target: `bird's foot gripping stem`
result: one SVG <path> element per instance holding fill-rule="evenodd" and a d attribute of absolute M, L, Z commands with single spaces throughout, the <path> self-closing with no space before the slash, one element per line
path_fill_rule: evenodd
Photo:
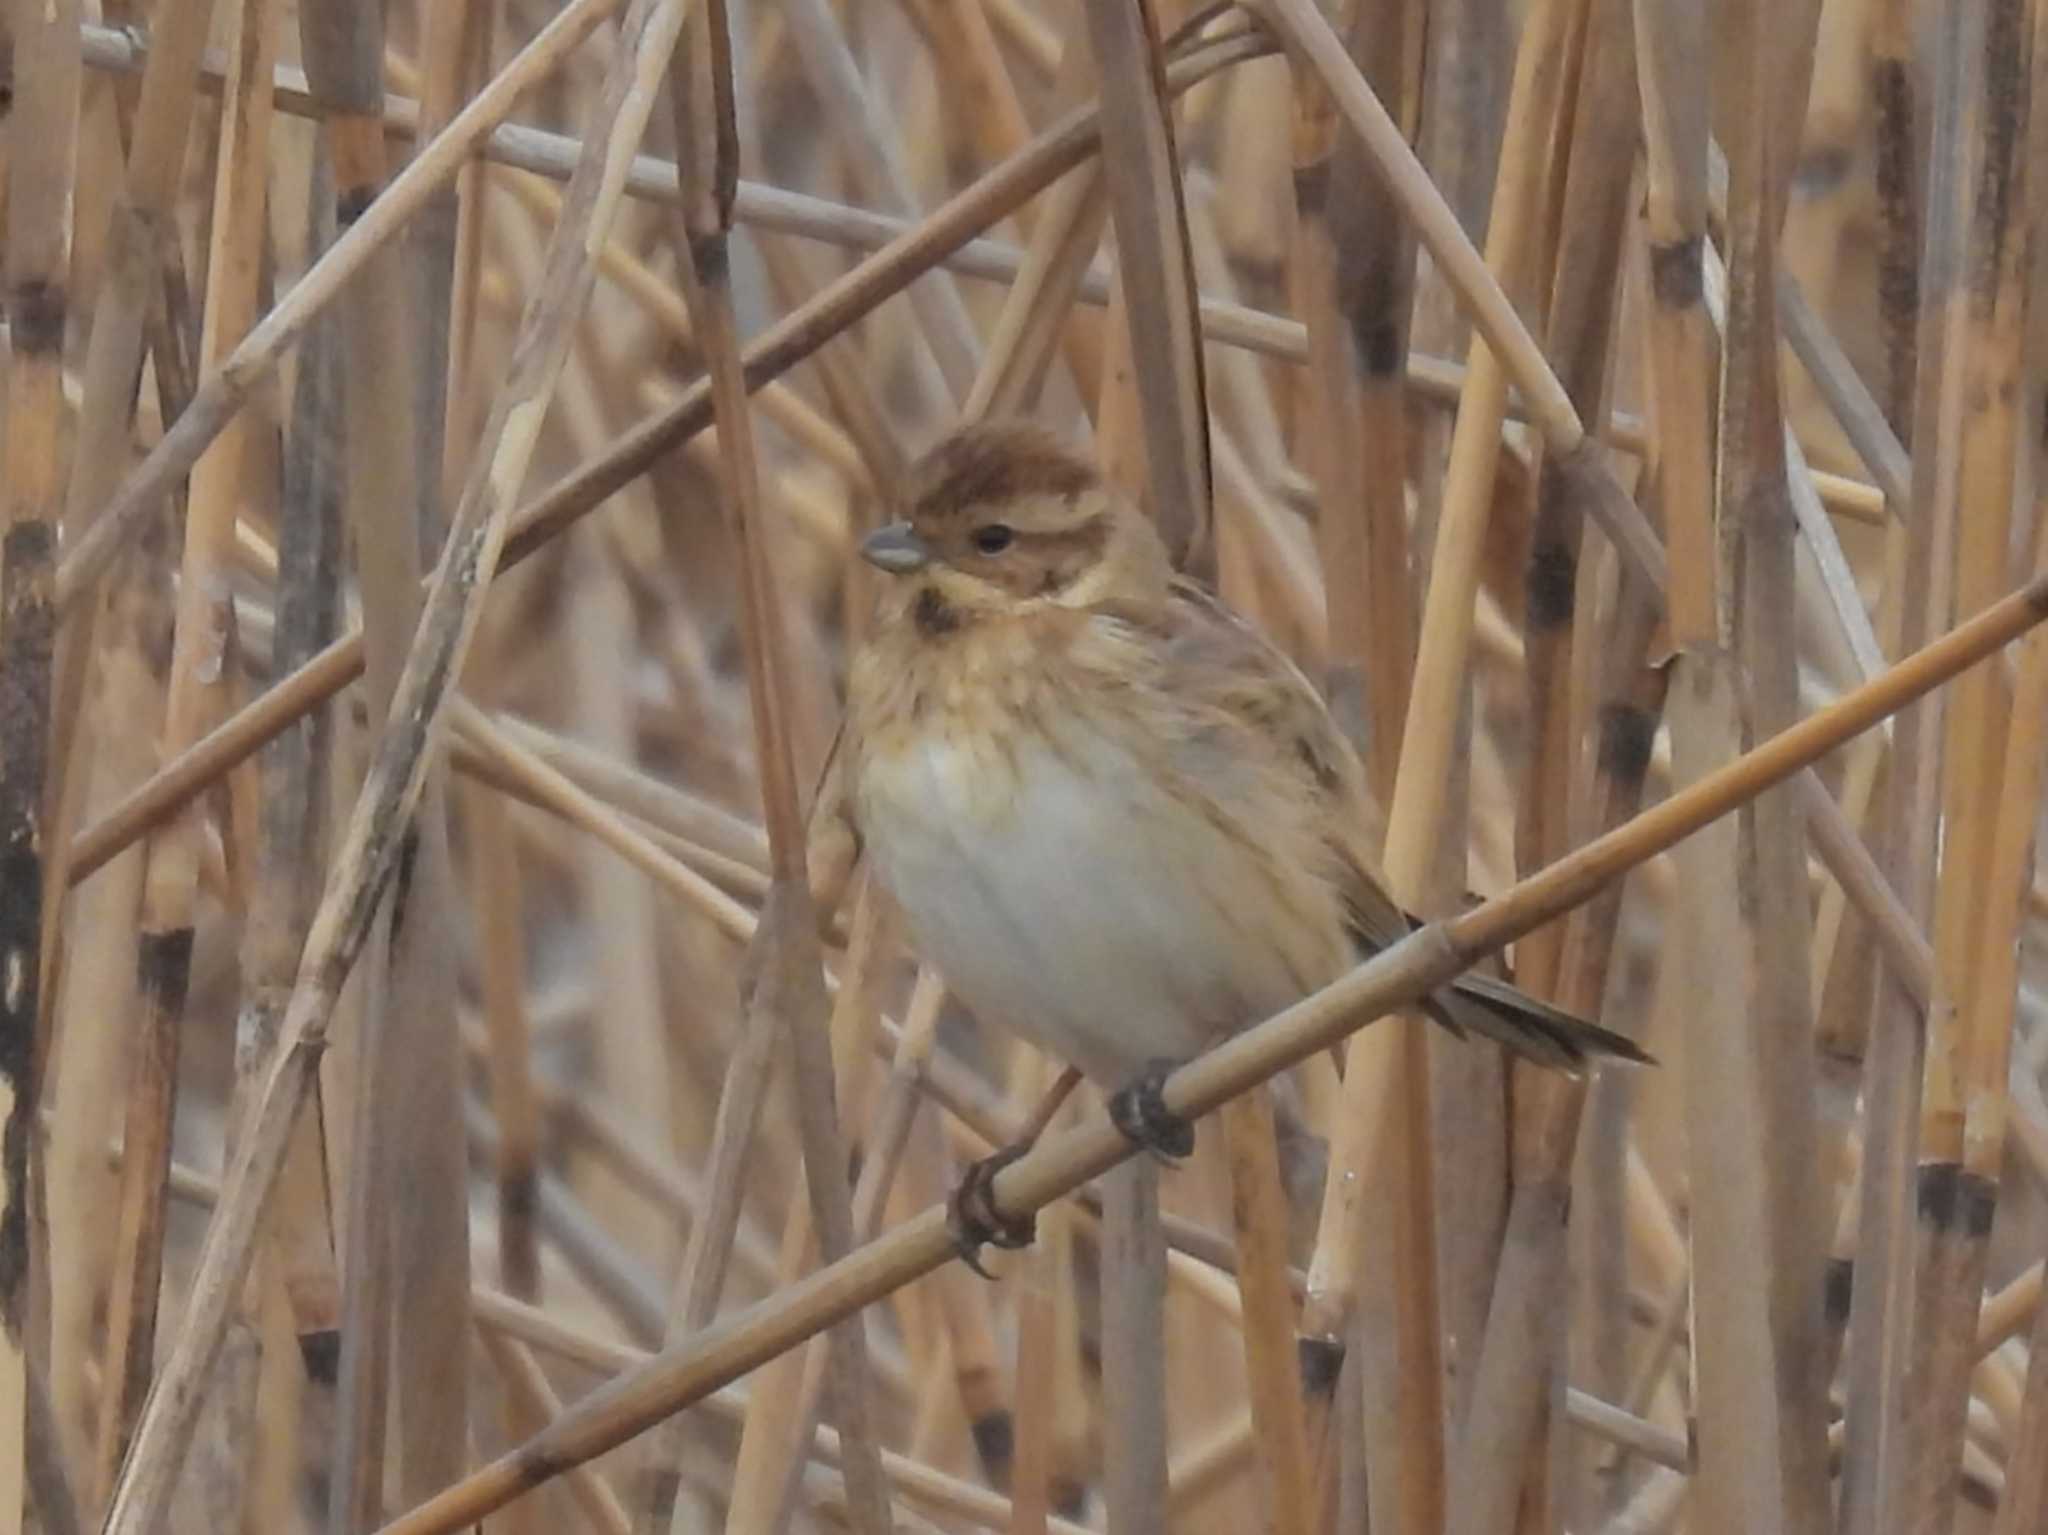
<path fill-rule="evenodd" d="M 1110 1097 L 1108 1107 L 1113 1124 L 1133 1143 L 1171 1162 L 1191 1155 L 1195 1140 L 1193 1123 L 1169 1109 L 1162 1094 L 1164 1081 L 1181 1063 L 1155 1059 L 1138 1077 Z"/>
<path fill-rule="evenodd" d="M 1035 1213 L 1007 1217 L 996 1209 L 992 1196 L 993 1179 L 1001 1170 L 1030 1151 L 1032 1142 L 1025 1140 L 1010 1145 L 970 1165 L 949 1200 L 947 1210 L 947 1229 L 961 1258 L 982 1278 L 993 1279 L 978 1259 L 983 1244 L 1011 1251 L 1027 1247 L 1035 1240 Z"/>

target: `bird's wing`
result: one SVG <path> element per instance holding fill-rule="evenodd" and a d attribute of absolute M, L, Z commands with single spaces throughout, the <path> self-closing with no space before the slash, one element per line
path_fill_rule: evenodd
<path fill-rule="evenodd" d="M 1294 775 L 1295 786 L 1316 809 L 1315 825 L 1339 881 L 1360 950 L 1374 952 L 1405 937 L 1417 924 L 1390 895 L 1376 852 L 1383 838 L 1383 815 L 1369 793 L 1362 764 L 1310 682 L 1289 659 L 1220 600 L 1192 582 L 1177 579 L 1163 618 L 1163 690 L 1201 719 L 1224 722 L 1233 739 L 1207 745 L 1210 752 L 1242 752 L 1262 769 L 1273 764 Z M 1490 978 L 1469 972 L 1421 1003 L 1425 1011 L 1455 1034 L 1480 1033 L 1546 1066 L 1576 1071 L 1594 1054 L 1649 1060 L 1636 1044 Z M 1198 730 L 1183 738 L 1187 750 L 1205 750 Z"/>
<path fill-rule="evenodd" d="M 1410 921 L 1388 893 L 1376 851 L 1383 838 L 1384 816 L 1367 789 L 1363 766 L 1315 688 L 1288 657 L 1216 596 L 1189 580 L 1176 579 L 1165 619 L 1167 690 L 1231 721 L 1260 745 L 1317 808 L 1316 825 L 1333 860 L 1358 936 L 1373 949 L 1392 943 L 1410 930 Z"/>

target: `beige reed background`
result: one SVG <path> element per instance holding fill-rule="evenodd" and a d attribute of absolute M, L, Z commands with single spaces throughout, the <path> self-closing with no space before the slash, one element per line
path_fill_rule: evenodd
<path fill-rule="evenodd" d="M 2048 301 L 2048 5 L 2040 0 L 1242 0 L 8 0 L 0 606 L 0 1531 L 718 1531 L 1808 1532 L 2019 1535 L 2048 1525 L 2048 1110 L 2035 856 L 2048 700 L 2041 464 Z M 964 1165 L 1016 1133 L 1056 1069 L 958 1009 L 860 873 L 811 936 L 804 823 L 872 591 L 853 543 L 895 514 L 906 461 L 962 419 L 1022 412 L 1085 441 L 1199 571 L 1300 661 L 1367 755 L 1396 890 L 1436 925 L 1168 1088 L 1210 1117 L 1151 1228 L 1098 1188 L 1123 1148 L 1085 1091 L 996 1196 L 1039 1213 L 1035 1246 L 954 1262 L 936 1209 Z M 1471 962 L 1644 1042 L 1660 1065 L 1566 1080 L 1386 1013 Z M 1308 1136 L 1274 1141 L 1265 1081 L 1281 1071 Z"/>

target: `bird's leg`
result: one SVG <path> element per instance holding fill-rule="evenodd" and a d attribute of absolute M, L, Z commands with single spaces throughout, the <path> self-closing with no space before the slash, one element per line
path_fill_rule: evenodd
<path fill-rule="evenodd" d="M 1140 1075 L 1110 1097 L 1108 1105 L 1113 1124 L 1132 1142 L 1170 1161 L 1190 1156 L 1195 1145 L 1193 1123 L 1169 1109 L 1162 1095 L 1163 1082 L 1181 1063 L 1162 1059 L 1151 1061 Z"/>
<path fill-rule="evenodd" d="M 948 1230 L 964 1261 L 985 1279 L 991 1277 L 978 1261 L 978 1250 L 984 1243 L 1011 1250 L 1027 1247 L 1035 1239 L 1035 1216 L 1005 1217 L 995 1208 L 992 1198 L 992 1180 L 1001 1170 L 1028 1153 L 1083 1077 L 1079 1070 L 1070 1066 L 1064 1069 L 1014 1141 L 969 1166 L 948 1202 Z"/>

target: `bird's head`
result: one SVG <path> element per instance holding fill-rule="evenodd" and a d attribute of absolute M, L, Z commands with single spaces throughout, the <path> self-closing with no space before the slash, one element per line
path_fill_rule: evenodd
<path fill-rule="evenodd" d="M 966 428 L 939 443 L 911 468 L 908 487 L 909 518 L 880 528 L 865 539 L 860 552 L 871 564 L 900 578 L 883 598 L 884 615 L 907 614 L 928 631 L 939 633 L 979 619 L 1017 614 L 1051 606 L 1083 609 L 1109 600 L 1142 601 L 1164 597 L 1170 569 L 1164 548 L 1148 519 L 1104 482 L 1090 463 L 1045 429 L 1019 422 L 988 422 Z"/>

